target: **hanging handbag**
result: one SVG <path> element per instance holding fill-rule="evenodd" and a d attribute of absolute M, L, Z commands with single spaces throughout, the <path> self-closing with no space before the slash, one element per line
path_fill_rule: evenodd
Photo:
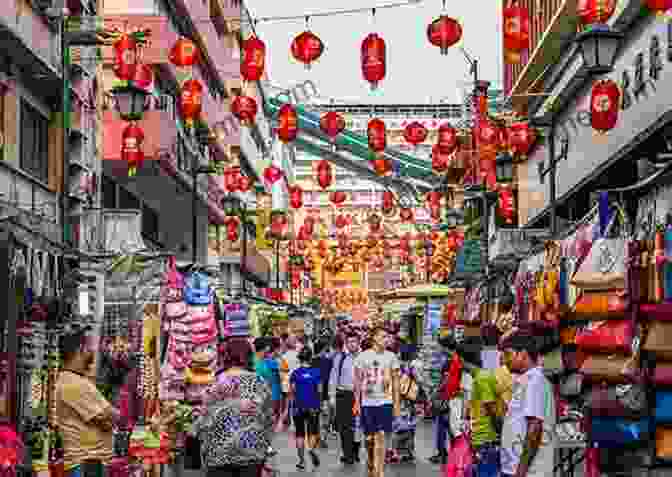
<path fill-rule="evenodd" d="M 637 383 L 641 381 L 643 377 L 640 367 L 639 355 L 628 356 L 616 355 L 603 355 L 591 355 L 587 357 L 580 369 L 586 380 L 598 384 L 606 383 L 613 384 L 622 384 Z"/>
<path fill-rule="evenodd" d="M 657 423 L 668 424 L 672 424 L 672 391 L 657 391 L 655 394 L 655 399 L 654 416 Z"/>
<path fill-rule="evenodd" d="M 183 299 L 184 278 L 177 270 L 175 256 L 170 256 L 167 262 L 167 267 L 164 279 L 164 286 L 162 290 L 162 298 L 164 302 L 177 302 Z"/>
<path fill-rule="evenodd" d="M 629 319 L 627 320 L 613 320 L 593 322 L 577 333 L 575 343 L 578 348 L 584 351 L 599 353 L 614 353 L 631 354 L 633 351 L 632 346 L 635 335 L 635 327 L 634 320 Z"/>
<path fill-rule="evenodd" d="M 653 384 L 657 386 L 667 386 L 672 387 L 672 363 L 665 363 L 661 362 L 656 364 L 653 374 L 652 379 Z"/>
<path fill-rule="evenodd" d="M 647 408 L 646 390 L 644 386 L 636 384 L 632 385 L 603 386 L 603 385 L 593 386 L 588 395 L 586 401 L 586 405 L 590 410 L 591 416 L 604 417 L 623 417 L 635 419 L 641 417 Z"/>
<path fill-rule="evenodd" d="M 617 417 L 596 417 L 589 420 L 589 425 L 590 429 L 589 433 L 591 441 L 604 448 L 619 448 L 627 445 L 640 443 L 646 441 L 650 433 L 650 422 L 648 418 L 645 418 L 633 421 L 625 418 Z"/>
<path fill-rule="evenodd" d="M 659 459 L 668 461 L 672 460 L 672 427 L 658 426 L 656 428 L 656 457 Z"/>
<path fill-rule="evenodd" d="M 655 355 L 657 359 L 668 360 L 672 360 L 672 322 L 651 321 L 649 325 L 649 329 L 646 335 L 643 346 L 644 350 Z"/>
<path fill-rule="evenodd" d="M 209 285 L 209 279 L 204 273 L 198 272 L 193 272 L 185 279 L 184 297 L 187 304 L 192 305 L 210 305 L 213 299 L 213 295 Z"/>

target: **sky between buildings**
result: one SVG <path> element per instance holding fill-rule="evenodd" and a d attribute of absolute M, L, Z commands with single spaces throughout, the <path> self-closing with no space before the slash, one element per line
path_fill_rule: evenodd
<path fill-rule="evenodd" d="M 371 12 L 323 17 L 314 17 L 309 20 L 310 29 L 325 43 L 325 53 L 308 71 L 290 55 L 290 45 L 293 38 L 305 29 L 305 20 L 258 22 L 256 31 L 267 47 L 267 70 L 272 84 L 286 88 L 311 78 L 322 96 L 355 103 L 416 103 L 461 102 L 461 87 L 470 79 L 468 63 L 456 46 L 450 49 L 447 56 L 442 56 L 438 48 L 429 43 L 426 36 L 426 26 L 442 13 L 442 0 L 424 0 L 415 5 L 376 10 L 375 20 Z M 446 0 L 446 14 L 459 20 L 463 28 L 462 46 L 479 62 L 479 78 L 493 81 L 493 88 L 501 84 L 502 76 L 501 33 L 501 0 Z M 390 4 L 399 0 L 243 0 L 253 18 L 302 15 L 313 13 Z M 377 32 L 385 39 L 387 47 L 387 73 L 377 92 L 372 93 L 368 83 L 363 79 L 360 66 L 360 42 L 371 32 Z"/>

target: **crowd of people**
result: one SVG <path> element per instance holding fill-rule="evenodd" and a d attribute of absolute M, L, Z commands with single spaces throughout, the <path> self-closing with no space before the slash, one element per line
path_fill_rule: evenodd
<path fill-rule="evenodd" d="M 556 403 L 552 385 L 543 373 L 540 350 L 533 330 L 517 329 L 498 343 L 499 365 L 484 367 L 482 347 L 447 339 L 442 343 L 446 351 L 441 383 L 435 389 L 421 380 L 420 364 L 411 348 L 404 347 L 384 328 L 373 328 L 365 339 L 357 335 L 336 335 L 334 339 L 324 337 L 311 344 L 294 337 L 229 338 L 222 350 L 219 371 L 191 429 L 199 440 L 203 466 L 210 477 L 257 477 L 266 460 L 276 452 L 272 446 L 274 434 L 285 430 L 293 422 L 298 470 L 306 469 L 307 456 L 313 469 L 321 466 L 320 451 L 329 446 L 329 437 L 340 436 L 340 460 L 344 466 L 356 465 L 365 456 L 369 477 L 383 477 L 385 464 L 415 461 L 416 428 L 420 415 L 434 418 L 436 454 L 429 459 L 444 466 L 445 477 L 537 477 L 553 475 L 555 448 Z M 106 460 L 105 445 L 118 412 L 104 399 L 85 375 L 94 358 L 82 334 L 64 340 L 65 366 L 56 387 L 56 417 L 64 434 L 66 470 L 74 477 L 83 461 L 97 451 Z"/>

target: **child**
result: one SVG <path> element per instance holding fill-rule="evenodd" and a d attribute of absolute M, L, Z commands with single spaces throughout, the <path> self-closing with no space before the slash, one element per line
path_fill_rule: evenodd
<path fill-rule="evenodd" d="M 301 351 L 298 356 L 299 362 L 299 367 L 293 371 L 290 377 L 290 391 L 293 404 L 293 415 L 295 427 L 296 442 L 298 458 L 297 470 L 305 470 L 305 447 L 309 447 L 309 453 L 314 467 L 320 467 L 320 461 L 317 451 L 320 439 L 319 416 L 321 407 L 320 392 L 321 377 L 319 368 L 314 366 L 312 350 L 306 346 Z"/>

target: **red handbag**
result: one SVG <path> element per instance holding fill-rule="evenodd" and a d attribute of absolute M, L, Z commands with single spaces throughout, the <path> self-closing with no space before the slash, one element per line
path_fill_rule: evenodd
<path fill-rule="evenodd" d="M 626 320 L 613 320 L 592 322 L 585 328 L 577 333 L 575 343 L 578 348 L 585 351 L 630 354 L 633 352 L 632 345 L 635 335 L 635 324 L 630 318 Z"/>
<path fill-rule="evenodd" d="M 654 385 L 659 386 L 672 386 L 672 363 L 657 363 L 655 367 L 652 380 Z"/>

